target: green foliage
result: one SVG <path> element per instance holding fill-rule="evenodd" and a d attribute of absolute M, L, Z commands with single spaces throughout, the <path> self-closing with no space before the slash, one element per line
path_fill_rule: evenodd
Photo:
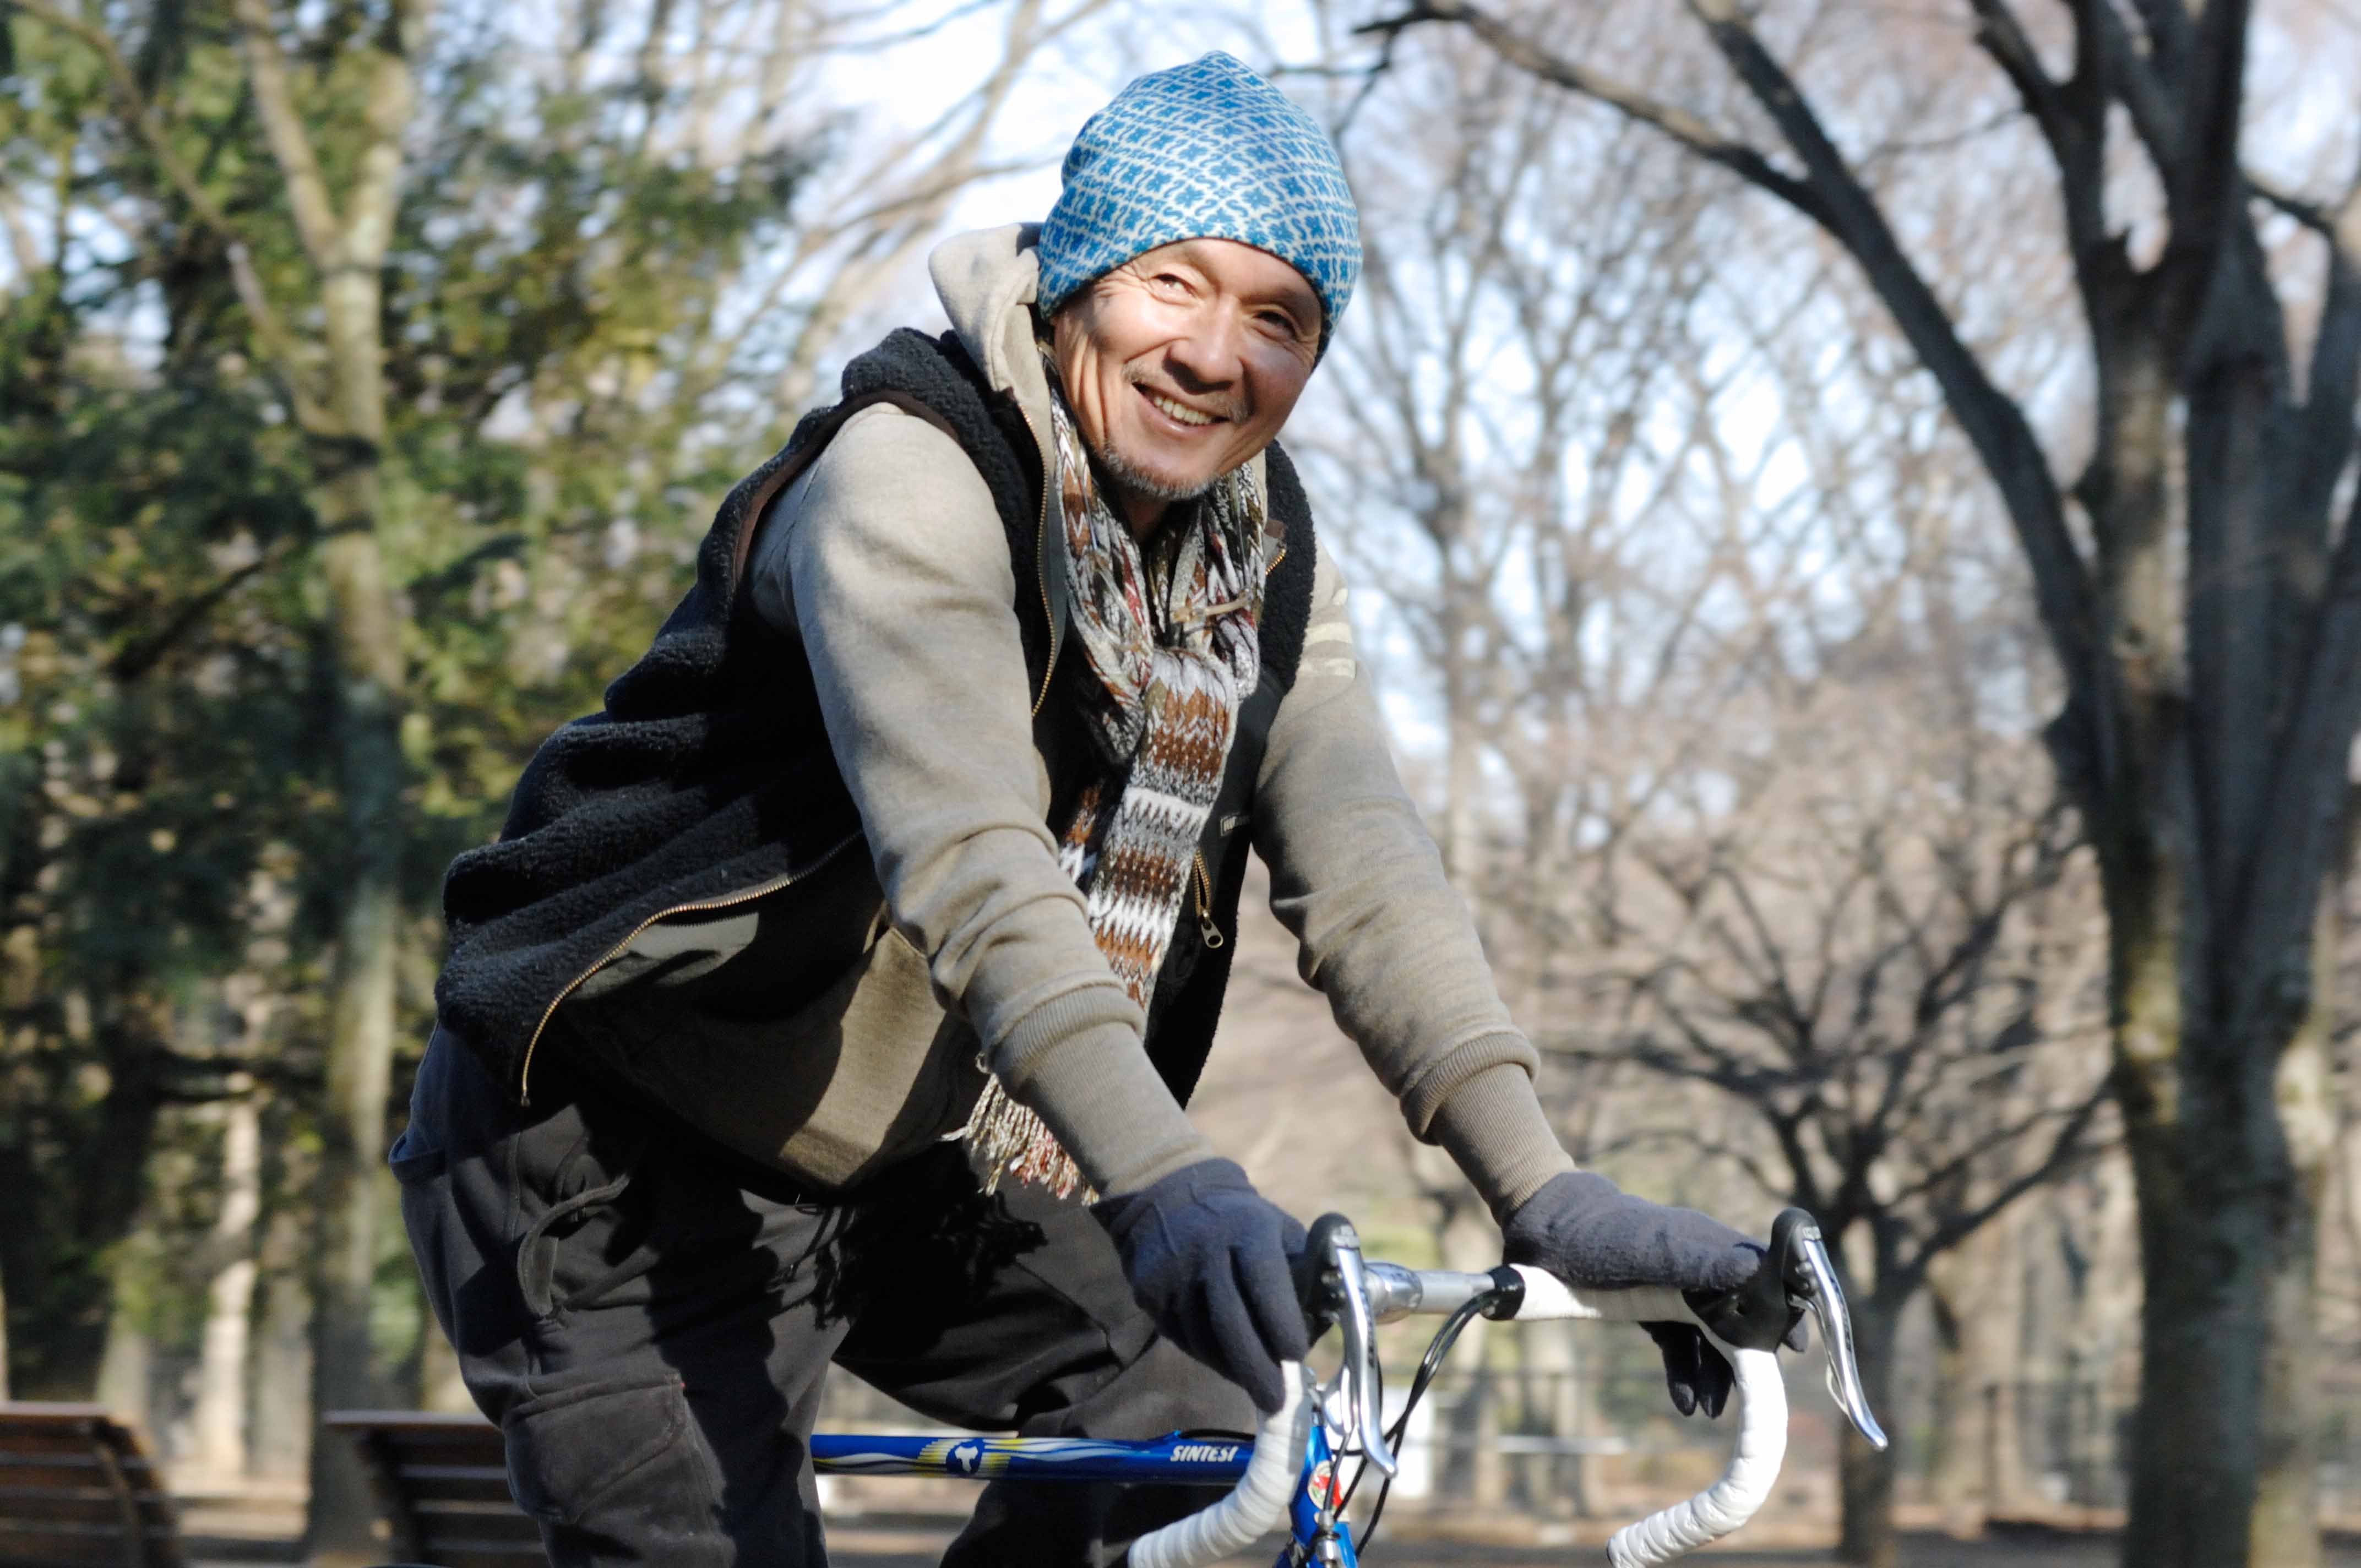
<path fill-rule="evenodd" d="M 18 1386 L 71 1391 L 93 1372 L 115 1281 L 140 1279 L 147 1321 L 182 1326 L 192 1278 L 121 1251 L 134 1231 L 178 1225 L 145 1169 L 167 1106 L 225 1092 L 228 1069 L 252 1068 L 302 1130 L 317 1081 L 322 1024 L 314 996 L 331 940 L 341 832 L 316 514 L 322 449 L 302 433 L 286 363 L 243 303 L 232 248 L 125 121 L 86 43 L 0 11 L 0 176 L 14 195 L 7 217 L 45 264 L 0 273 L 0 1254 Z M 804 158 L 768 150 L 717 164 L 681 154 L 664 96 L 586 80 L 580 64 L 615 52 L 593 10 L 568 68 L 519 71 L 521 19 L 489 7 L 451 13 L 420 75 L 425 93 L 383 291 L 390 412 L 379 532 L 400 588 L 407 665 L 403 874 L 419 946 L 403 994 L 409 1036 L 424 1036 L 440 872 L 456 850 L 496 833 L 510 784 L 533 747 L 634 656 L 688 582 L 696 541 L 767 420 L 730 322 L 749 259 L 786 240 Z M 102 12 L 152 104 L 159 137 L 236 231 L 254 280 L 300 332 L 313 319 L 312 279 L 222 0 L 147 0 Z M 336 6 L 290 24 L 300 106 L 335 190 L 351 175 L 367 39 Z M 397 1337 L 416 1310 L 394 1302 L 380 1312 Z M 225 987 L 268 1004 L 225 1008 Z"/>

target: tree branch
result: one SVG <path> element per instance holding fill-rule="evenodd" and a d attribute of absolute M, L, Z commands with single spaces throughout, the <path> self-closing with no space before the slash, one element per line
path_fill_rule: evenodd
<path fill-rule="evenodd" d="M 2177 80 L 2185 68 L 2192 39 L 2192 29 L 2184 0 L 2132 0 L 2148 37 L 2149 49 L 2141 63 L 2168 81 Z M 2127 48 L 2133 48 L 2127 31 L 2125 38 Z"/>
<path fill-rule="evenodd" d="M 2347 514 L 2309 641 L 2309 656 L 2292 705 L 2285 748 L 2271 772 L 2269 800 L 2262 818 L 2275 826 L 2260 838 L 2251 885 L 2258 896 L 2241 929 L 2236 968 L 2253 970 L 2257 978 L 2246 990 L 2267 1005 L 2290 1008 L 2298 998 L 2309 1001 L 2309 934 L 2326 871 L 2339 862 L 2352 784 L 2347 773 L 2356 730 L 2361 730 L 2361 494 L 2357 494 Z M 2291 968 L 2281 955 L 2299 954 Z"/>
<path fill-rule="evenodd" d="M 269 300 L 245 243 L 234 240 L 226 249 L 234 288 L 252 323 L 265 356 L 278 367 L 282 388 L 286 391 L 296 424 L 309 433 L 325 433 L 332 428 L 330 416 L 308 386 L 310 376 L 301 348 Z"/>
<path fill-rule="evenodd" d="M 1899 244 L 1883 213 L 1827 134 L 1806 95 L 1761 44 L 1734 0 L 1688 0 L 1711 39 L 1760 105 L 1779 126 L 1830 214 L 1824 225 L 1854 258 L 1922 361 L 1942 388 L 1949 406 L 2002 492 L 2034 576 L 2037 605 L 2072 697 L 2095 704 L 2097 671 L 2090 576 L 2065 521 L 2063 502 L 2043 451 L 2021 409 L 1996 386 L 1960 338 L 1948 313 Z"/>
<path fill-rule="evenodd" d="M 2224 256 L 2234 216 L 2241 212 L 2246 187 L 2237 161 L 2251 0 L 2209 0 L 2199 18 L 2186 96 L 2187 113 L 2176 159 L 2165 170 L 2175 247 L 2188 246 L 2213 258 L 2200 269 L 2210 274 Z"/>
<path fill-rule="evenodd" d="M 2318 541 L 2325 542 L 2334 490 L 2355 449 L 2356 401 L 2361 401 L 2361 187 L 2332 209 L 2323 208 L 2248 181 L 2254 192 L 2319 234 L 2326 245 L 2326 284 L 2306 380 L 2305 400 L 2295 419 L 2296 449 L 2282 466 L 2290 481 L 2285 509 L 2292 523 Z"/>
<path fill-rule="evenodd" d="M 371 51 L 363 117 L 368 132 L 347 197 L 338 254 L 341 263 L 375 269 L 381 266 L 390 243 L 404 164 L 401 140 L 413 115 L 416 92 L 412 58 L 422 43 L 433 0 L 393 0 L 380 24 Z M 242 22 L 249 10 L 261 12 L 268 0 L 238 0 Z M 260 43 L 250 34 L 249 51 L 259 54 Z"/>
<path fill-rule="evenodd" d="M 111 678 L 127 685 L 143 677 L 190 630 L 247 580 L 276 563 L 274 555 L 265 555 L 234 570 L 185 602 L 164 627 L 126 647 L 108 663 L 107 671 Z"/>
<path fill-rule="evenodd" d="M 1420 0 L 1400 15 L 1357 30 L 1388 35 L 1429 21 L 1456 22 L 1466 27 L 1504 58 L 1538 77 L 1607 104 L 1783 200 L 1817 223 L 1850 251 L 1928 369 L 2001 491 L 2033 572 L 2042 620 L 2067 679 L 2070 711 L 2096 716 L 2101 710 L 2089 575 L 2065 521 L 2063 502 L 2043 451 L 2021 409 L 1993 384 L 1898 242 L 1876 204 L 1829 139 L 1802 91 L 1767 53 L 1742 17 L 1736 0 L 1689 0 L 1709 37 L 1806 166 L 1803 180 L 1775 168 L 1760 151 L 1713 130 L 1697 118 L 1533 45 L 1465 0 Z"/>
<path fill-rule="evenodd" d="M 122 116 L 164 173 L 170 186 L 203 225 L 224 238 L 230 258 L 236 288 L 266 354 L 279 362 L 296 418 L 309 428 L 321 411 L 304 391 L 302 365 L 282 320 L 270 303 L 252 269 L 242 232 L 203 187 L 195 171 L 174 150 L 160 116 L 140 90 L 137 74 L 104 29 L 58 9 L 51 0 L 13 0 L 17 11 L 79 39 L 101 57 Z"/>
<path fill-rule="evenodd" d="M 104 28 L 59 9 L 50 0 L 11 0 L 15 10 L 82 42 L 100 57 L 120 111 L 135 135 L 165 172 L 172 186 L 205 225 L 233 242 L 239 233 L 220 207 L 205 192 L 195 175 L 172 148 L 160 117 L 141 92 L 136 73 Z"/>
<path fill-rule="evenodd" d="M 344 262 L 343 236 L 318 159 L 296 109 L 285 57 L 273 30 L 267 0 L 234 0 L 234 8 L 258 114 L 273 155 L 287 181 L 287 193 L 301 240 L 314 266 L 324 273 L 335 271 Z"/>
<path fill-rule="evenodd" d="M 1490 15 L 1460 0 L 1420 0 L 1397 16 L 1356 27 L 1356 35 L 1377 35 L 1389 40 L 1408 28 L 1429 21 L 1464 24 L 1504 60 L 1532 75 L 1609 105 L 1632 120 L 1655 128 L 1701 158 L 1732 172 L 1823 225 L 1830 222 L 1818 194 L 1810 184 L 1777 168 L 1756 148 L 1719 132 L 1688 111 L 1653 99 L 1625 83 L 1552 52 L 1511 31 Z"/>
<path fill-rule="evenodd" d="M 2007 76 L 2062 163 L 2079 128 L 2058 82 L 2049 76 L 2022 23 L 2006 0 L 1970 0 L 1979 20 L 1975 40 Z"/>
<path fill-rule="evenodd" d="M 2124 106 L 2159 177 L 2168 178 L 2181 147 L 2181 120 L 2149 60 L 2145 59 L 2110 0 L 2091 0 L 2077 9 L 2085 27 L 2093 29 L 2107 74 L 2107 84 Z M 2157 0 L 2158 6 L 2178 10 L 2179 0 Z"/>
<path fill-rule="evenodd" d="M 2104 1081 L 2077 1107 L 2061 1127 L 2043 1160 L 2007 1183 L 1986 1202 L 1945 1221 L 1922 1243 L 1918 1250 L 1919 1264 L 1954 1247 L 2027 1192 L 2049 1183 L 2099 1151 L 2083 1143 L 2083 1135 L 2113 1093 Z"/>

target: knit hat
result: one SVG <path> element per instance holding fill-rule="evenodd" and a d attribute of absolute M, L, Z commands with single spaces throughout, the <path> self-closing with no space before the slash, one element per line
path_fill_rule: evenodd
<path fill-rule="evenodd" d="M 1312 286 L 1324 308 L 1320 345 L 1323 353 L 1356 282 L 1362 258 L 1356 208 L 1334 149 L 1318 122 L 1234 58 L 1217 50 L 1185 65 L 1138 77 L 1084 125 L 1062 163 L 1063 190 L 1040 230 L 1038 302 L 1044 315 L 1053 312 L 1082 285 L 1148 250 L 1180 240 L 1205 237 L 1235 240 L 1289 261 Z"/>

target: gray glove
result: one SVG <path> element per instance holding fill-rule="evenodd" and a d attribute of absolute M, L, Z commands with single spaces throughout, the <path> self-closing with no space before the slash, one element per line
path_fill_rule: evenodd
<path fill-rule="evenodd" d="M 1243 1387 L 1265 1412 L 1277 1410 L 1288 1397 L 1279 1363 L 1305 1357 L 1310 1341 L 1291 1275 L 1290 1261 L 1307 1245 L 1303 1226 L 1257 1193 L 1241 1168 L 1228 1159 L 1207 1159 L 1174 1171 L 1139 1192 L 1102 1201 L 1091 1211 L 1115 1241 L 1136 1300 L 1180 1349 Z"/>
<path fill-rule="evenodd" d="M 1506 1261 L 1539 1266 L 1578 1288 L 1604 1289 L 1658 1286 L 1712 1295 L 1733 1290 L 1756 1274 L 1765 1249 L 1741 1234 L 1696 1211 L 1662 1206 L 1622 1193 L 1611 1181 L 1593 1172 L 1565 1172 L 1552 1179 L 1512 1213 L 1503 1227 Z M 1672 1401 L 1685 1417 L 1701 1407 L 1709 1418 L 1719 1417 L 1735 1379 L 1728 1361 L 1695 1324 L 1655 1321 L 1641 1325 L 1655 1341 L 1664 1359 Z M 1799 1310 L 1783 1331 L 1792 1337 L 1798 1330 Z M 1692 1305 L 1707 1311 L 1709 1304 L 1692 1297 Z"/>

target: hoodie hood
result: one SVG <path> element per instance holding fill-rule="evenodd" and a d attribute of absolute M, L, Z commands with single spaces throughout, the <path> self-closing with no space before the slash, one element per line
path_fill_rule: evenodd
<path fill-rule="evenodd" d="M 1046 454 L 1046 435 L 1051 427 L 1050 393 L 1035 345 L 1034 305 L 1039 296 L 1038 224 L 1016 224 L 960 235 L 941 243 L 928 257 L 929 274 L 953 330 L 994 389 L 1013 395 Z M 1264 455 L 1258 452 L 1247 463 L 1257 483 L 1268 486 Z M 1059 488 L 1053 481 L 1046 485 L 1054 521 Z M 1063 550 L 1044 552 L 1061 563 L 1053 575 L 1062 577 Z M 1052 587 L 1053 602 L 1061 612 L 1065 602 Z"/>

